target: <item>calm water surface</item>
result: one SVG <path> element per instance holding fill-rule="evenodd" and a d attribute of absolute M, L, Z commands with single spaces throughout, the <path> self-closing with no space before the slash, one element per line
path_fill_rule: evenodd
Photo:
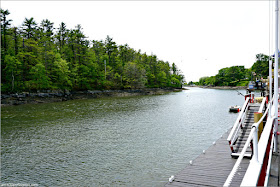
<path fill-rule="evenodd" d="M 21 183 L 36 184 L 46 186 L 162 186 L 167 182 L 169 177 L 177 173 L 187 165 L 189 161 L 201 154 L 203 149 L 206 149 L 232 126 L 237 118 L 237 114 L 228 113 L 228 106 L 233 105 L 242 105 L 245 99 L 232 90 L 218 90 L 190 88 L 190 90 L 158 96 L 146 96 L 122 98 L 107 98 L 87 100 L 78 100 L 56 103 L 14 106 L 1 108 L 1 179 L 2 183 Z"/>

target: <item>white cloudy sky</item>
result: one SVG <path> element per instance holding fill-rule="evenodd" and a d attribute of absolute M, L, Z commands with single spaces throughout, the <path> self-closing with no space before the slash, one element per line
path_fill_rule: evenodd
<path fill-rule="evenodd" d="M 196 81 L 203 76 L 211 76 L 217 74 L 219 69 L 236 65 L 243 65 L 247 68 L 251 67 L 254 62 L 256 54 L 261 53 L 269 54 L 269 12 L 270 6 L 269 1 L 57 1 L 1 1 L 1 8 L 9 10 L 11 14 L 9 16 L 14 26 L 20 26 L 25 18 L 34 17 L 38 24 L 44 19 L 48 19 L 54 23 L 57 28 L 60 22 L 65 22 L 68 28 L 74 28 L 77 24 L 81 24 L 84 32 L 90 40 L 104 40 L 108 34 L 118 44 L 127 44 L 136 50 L 140 49 L 148 54 L 153 54 L 157 55 L 158 59 L 170 62 L 175 62 L 185 75 L 187 81 Z"/>

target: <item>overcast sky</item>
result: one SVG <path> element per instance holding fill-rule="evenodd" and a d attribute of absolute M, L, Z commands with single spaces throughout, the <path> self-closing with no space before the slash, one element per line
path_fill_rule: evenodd
<path fill-rule="evenodd" d="M 104 40 L 108 34 L 118 45 L 127 44 L 136 50 L 141 49 L 142 53 L 153 54 L 157 55 L 158 59 L 175 63 L 185 76 L 186 81 L 198 81 L 199 77 L 216 75 L 219 69 L 236 65 L 245 65 L 246 68 L 250 68 L 255 60 L 255 55 L 259 53 L 269 54 L 269 10 L 270 8 L 269 1 L 153 1 L 46 1 L 1 1 L 1 9 L 8 9 L 11 13 L 8 18 L 13 20 L 12 25 L 19 26 L 23 23 L 25 17 L 28 18 L 34 17 L 36 22 L 39 23 L 44 19 L 48 19 L 54 23 L 56 28 L 62 22 L 66 23 L 68 29 L 75 28 L 76 24 L 81 24 L 85 35 L 91 40 Z"/>

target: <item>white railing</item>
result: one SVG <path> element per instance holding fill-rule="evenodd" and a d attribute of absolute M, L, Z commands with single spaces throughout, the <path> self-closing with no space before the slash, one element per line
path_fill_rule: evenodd
<path fill-rule="evenodd" d="M 263 160 L 267 145 L 269 138 L 270 133 L 273 126 L 273 122 L 275 118 L 268 115 L 268 119 L 258 144 L 258 129 L 259 125 L 263 120 L 267 114 L 270 109 L 271 102 L 269 102 L 268 106 L 265 112 L 261 118 L 257 123 L 254 123 L 251 130 L 248 138 L 243 148 L 241 153 L 234 166 L 232 170 L 224 184 L 224 186 L 229 186 L 239 167 L 247 149 L 252 139 L 253 139 L 253 157 L 251 160 L 248 168 L 241 184 L 241 186 L 256 186 L 257 184 L 262 165 L 259 161 L 259 160 Z"/>
<path fill-rule="evenodd" d="M 262 113 L 264 108 L 265 108 L 266 101 L 266 97 L 264 97 L 261 104 L 259 109 L 258 112 L 261 113 Z"/>
<path fill-rule="evenodd" d="M 242 108 L 236 121 L 227 139 L 228 143 L 229 142 L 231 149 L 232 150 L 233 150 L 232 148 L 234 143 L 237 139 L 238 137 L 238 133 L 242 124 L 244 121 L 246 117 L 246 115 L 249 105 L 250 98 L 248 97 L 244 103 Z"/>

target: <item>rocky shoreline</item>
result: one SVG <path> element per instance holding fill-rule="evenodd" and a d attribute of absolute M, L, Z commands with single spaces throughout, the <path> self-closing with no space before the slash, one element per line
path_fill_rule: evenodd
<path fill-rule="evenodd" d="M 20 104 L 34 103 L 32 104 L 43 103 L 58 102 L 76 99 L 88 99 L 92 98 L 113 97 L 127 97 L 131 96 L 152 95 L 161 95 L 166 93 L 173 92 L 181 91 L 185 88 L 180 89 L 168 88 L 163 89 L 159 88 L 147 88 L 145 89 L 140 89 L 118 90 L 95 90 L 79 91 L 75 91 L 71 92 L 67 91 L 65 93 L 62 91 L 54 91 L 48 90 L 43 92 L 31 93 L 27 92 L 12 94 L 1 94 L 1 106 L 22 105 Z"/>

